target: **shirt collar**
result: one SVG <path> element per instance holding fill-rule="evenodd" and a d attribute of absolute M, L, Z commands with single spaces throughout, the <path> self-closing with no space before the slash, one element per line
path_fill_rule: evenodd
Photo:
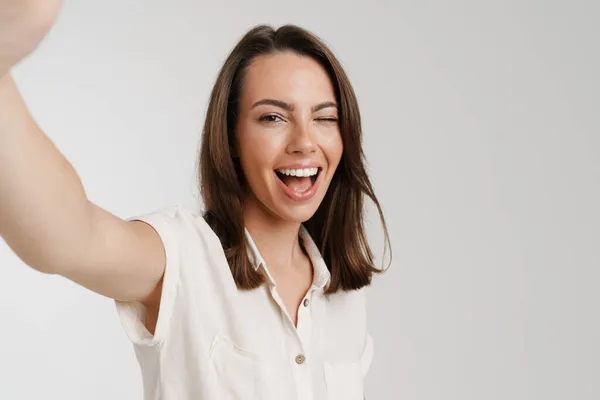
<path fill-rule="evenodd" d="M 330 272 L 317 246 L 314 242 L 307 229 L 302 224 L 300 227 L 300 235 L 306 250 L 313 266 L 314 273 L 313 284 L 314 285 L 320 288 L 324 288 L 329 282 L 331 277 Z"/>
<path fill-rule="evenodd" d="M 264 260 L 261 255 L 258 249 L 247 228 L 245 228 L 245 235 L 249 246 L 247 252 L 249 259 L 256 271 L 260 266 L 264 264 Z"/>
<path fill-rule="evenodd" d="M 300 225 L 300 237 L 313 266 L 313 285 L 319 288 L 324 288 L 330 281 L 331 275 L 321 254 L 318 248 L 304 225 Z M 248 245 L 247 254 L 255 270 L 262 266 L 266 273 L 270 284 L 274 286 L 275 282 L 266 266 L 266 264 L 248 230 L 245 227 L 245 234 Z"/>

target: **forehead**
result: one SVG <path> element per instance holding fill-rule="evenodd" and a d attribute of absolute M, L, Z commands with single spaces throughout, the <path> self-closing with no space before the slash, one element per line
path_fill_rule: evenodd
<path fill-rule="evenodd" d="M 334 89 L 326 70 L 316 61 L 310 57 L 296 54 L 292 52 L 281 52 L 275 54 L 259 56 L 251 62 L 245 74 L 241 96 L 243 102 L 251 102 L 266 98 L 273 98 L 293 102 L 319 102 L 328 100 L 335 101 Z"/>

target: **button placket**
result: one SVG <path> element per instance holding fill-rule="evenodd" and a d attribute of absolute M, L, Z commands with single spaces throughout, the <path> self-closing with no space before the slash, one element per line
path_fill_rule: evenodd
<path fill-rule="evenodd" d="M 315 288 L 311 287 L 307 293 L 298 310 L 298 322 L 296 330 L 299 338 L 306 349 L 309 345 L 312 334 L 312 324 L 311 307 L 309 307 L 311 303 L 311 298 L 313 297 Z"/>
<path fill-rule="evenodd" d="M 312 395 L 312 387 L 310 362 L 306 357 L 304 352 L 299 352 L 294 358 L 295 366 L 294 371 L 294 375 L 296 383 L 297 398 L 304 400 L 311 400 L 313 396 Z"/>

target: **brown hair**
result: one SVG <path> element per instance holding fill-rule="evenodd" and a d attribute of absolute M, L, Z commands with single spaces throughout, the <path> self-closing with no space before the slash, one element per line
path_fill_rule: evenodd
<path fill-rule="evenodd" d="M 205 208 L 204 217 L 221 241 L 235 281 L 239 289 L 254 289 L 265 281 L 264 272 L 253 269 L 248 257 L 242 210 L 245 180 L 238 161 L 232 156 L 235 139 L 236 116 L 242 83 L 247 68 L 255 57 L 283 51 L 290 51 L 313 58 L 325 68 L 333 84 L 339 108 L 339 122 L 343 145 L 343 154 L 324 199 L 315 213 L 304 225 L 319 248 L 331 275 L 331 281 L 325 293 L 362 288 L 370 283 L 373 273 L 382 272 L 373 266 L 373 255 L 368 243 L 364 228 L 364 195 L 368 196 L 375 205 L 379 213 L 385 236 L 385 243 L 391 254 L 389 237 L 382 210 L 374 192 L 366 170 L 362 145 L 361 119 L 357 100 L 351 84 L 340 63 L 322 40 L 303 28 L 293 25 L 285 25 L 276 30 L 268 25 L 259 25 L 248 31 L 230 53 L 219 73 L 211 94 L 203 131 L 199 164 L 200 188 Z"/>

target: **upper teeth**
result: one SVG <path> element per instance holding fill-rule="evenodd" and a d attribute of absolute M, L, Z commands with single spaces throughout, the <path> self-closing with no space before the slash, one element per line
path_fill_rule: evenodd
<path fill-rule="evenodd" d="M 302 169 L 278 169 L 277 171 L 285 175 L 292 176 L 304 177 L 309 176 L 313 176 L 317 174 L 319 169 L 320 168 L 304 168 Z"/>

